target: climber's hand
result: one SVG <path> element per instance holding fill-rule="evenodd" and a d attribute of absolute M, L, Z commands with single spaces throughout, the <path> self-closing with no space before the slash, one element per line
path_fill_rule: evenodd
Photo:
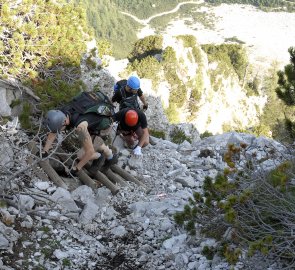
<path fill-rule="evenodd" d="M 141 147 L 137 145 L 133 150 L 133 154 L 137 156 L 141 156 L 141 154 L 142 156 Z"/>

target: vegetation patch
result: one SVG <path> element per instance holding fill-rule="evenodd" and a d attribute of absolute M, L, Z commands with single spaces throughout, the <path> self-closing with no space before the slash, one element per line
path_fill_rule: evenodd
<path fill-rule="evenodd" d="M 203 132 L 205 133 L 200 134 L 200 138 L 203 139 L 209 137 L 214 135 L 210 132 L 208 131 Z"/>
<path fill-rule="evenodd" d="M 268 1 L 262 0 L 206 0 L 205 2 L 217 5 L 224 3 L 229 4 L 249 4 L 257 7 L 260 8 L 265 11 L 283 11 L 294 12 L 295 10 L 295 2 L 291 1 L 279 0 L 266 0 Z"/>
<path fill-rule="evenodd" d="M 141 60 L 146 57 L 148 56 L 152 56 L 156 54 L 162 53 L 163 39 L 163 37 L 158 35 L 151 35 L 139 40 L 135 43 L 131 52 L 128 57 L 129 61 L 132 62 L 136 59 L 137 60 Z"/>
<path fill-rule="evenodd" d="M 202 45 L 202 49 L 207 53 L 209 62 L 217 62 L 222 64 L 222 68 L 226 73 L 226 67 L 231 68 L 234 70 L 240 80 L 244 77 L 246 66 L 247 68 L 248 61 L 245 49 L 240 45 L 238 44 L 224 44 L 218 45 L 209 44 L 205 45 Z"/>
<path fill-rule="evenodd" d="M 187 141 L 191 143 L 192 141 L 190 137 L 189 139 L 189 137 L 185 135 L 185 133 L 181 128 L 177 127 L 176 127 L 171 131 L 170 135 L 172 142 L 177 143 L 175 144 L 180 144 L 185 141 Z"/>
<path fill-rule="evenodd" d="M 164 131 L 149 129 L 149 131 L 150 135 L 155 137 L 158 138 L 165 139 L 166 137 L 165 133 Z"/>
<path fill-rule="evenodd" d="M 192 48 L 196 46 L 196 38 L 192 35 L 180 35 L 176 37 L 178 38 L 176 39 L 178 39 L 182 40 L 185 48 L 191 47 Z"/>
<path fill-rule="evenodd" d="M 216 247 L 212 249 L 206 248 L 203 253 L 212 258 L 212 253 L 224 256 L 229 263 L 233 265 L 242 258 L 249 268 L 255 269 L 255 263 L 263 258 L 267 259 L 268 266 L 279 261 L 286 268 L 292 266 L 295 256 L 293 250 L 294 243 L 293 225 L 295 221 L 294 216 L 295 203 L 294 194 L 295 186 L 290 183 L 295 170 L 294 162 L 290 161 L 283 162 L 273 170 L 269 172 L 265 171 L 254 172 L 254 165 L 258 163 L 254 156 L 250 159 L 246 152 L 248 147 L 245 143 L 238 146 L 230 145 L 224 156 L 224 160 L 228 166 L 223 173 L 218 174 L 214 179 L 207 177 L 204 182 L 202 193 L 194 193 L 193 197 L 189 198 L 189 202 L 182 211 L 175 214 L 175 221 L 193 235 L 199 230 L 203 236 L 216 239 Z M 242 254 L 242 250 L 247 252 Z M 239 166 L 243 163 L 243 167 Z"/>
<path fill-rule="evenodd" d="M 20 114 L 19 118 L 21 126 L 23 129 L 27 129 L 28 130 L 32 128 L 32 124 L 30 119 L 31 113 L 31 107 L 30 103 L 26 102 L 23 105 L 22 113 Z"/>

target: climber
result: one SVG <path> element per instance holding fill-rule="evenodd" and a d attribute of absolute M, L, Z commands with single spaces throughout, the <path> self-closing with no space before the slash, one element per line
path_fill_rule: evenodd
<path fill-rule="evenodd" d="M 142 91 L 140 87 L 140 81 L 138 77 L 134 76 L 130 76 L 127 80 L 121 80 L 117 82 L 114 86 L 114 94 L 112 98 L 112 102 L 116 102 L 119 103 L 119 110 L 126 108 L 131 108 L 140 109 L 140 105 L 139 105 L 137 97 L 139 97 L 139 98 L 143 104 L 143 110 L 147 110 L 148 108 L 148 104 L 146 101 Z"/>
<path fill-rule="evenodd" d="M 128 147 L 133 149 L 133 154 L 137 156 L 142 155 L 141 149 L 149 144 L 149 132 L 147 126 L 147 121 L 146 117 L 144 113 L 138 109 L 125 108 L 114 114 L 113 119 L 116 122 L 118 122 L 118 132 L 122 138 L 126 143 Z"/>
<path fill-rule="evenodd" d="M 82 112 L 77 106 L 73 106 L 73 101 L 58 110 L 48 110 L 44 123 L 49 131 L 42 153 L 42 158 L 46 157 L 53 143 L 57 136 L 57 133 L 65 130 L 69 130 L 74 128 L 82 146 L 80 151 L 82 153 L 78 163 L 72 167 L 70 171 L 71 175 L 76 176 L 77 174 L 83 167 L 89 161 L 93 160 L 91 168 L 94 168 L 98 166 L 99 159 L 102 153 L 105 159 L 103 167 L 106 170 L 118 161 L 118 155 L 112 153 L 108 146 L 106 146 L 103 140 L 100 136 L 100 132 L 106 132 L 111 129 L 113 121 L 111 116 L 99 115 L 93 112 Z M 91 96 L 84 93 L 83 97 L 78 97 L 74 102 L 85 105 L 86 96 Z M 93 141 L 96 136 L 98 141 L 96 149 L 94 149 Z"/>

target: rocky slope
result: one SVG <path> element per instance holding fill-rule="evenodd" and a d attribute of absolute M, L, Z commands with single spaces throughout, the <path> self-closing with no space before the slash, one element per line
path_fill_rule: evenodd
<path fill-rule="evenodd" d="M 2 195 L 0 202 L 0 269 L 156 269 L 229 269 L 229 264 L 217 256 L 209 261 L 202 253 L 203 247 L 217 244 L 211 239 L 207 239 L 198 234 L 194 237 L 189 236 L 184 229 L 175 224 L 173 216 L 177 211 L 181 211 L 194 191 L 202 191 L 202 185 L 206 176 L 214 177 L 226 167 L 223 157 L 228 145 L 244 143 L 249 146 L 247 154 L 255 157 L 260 168 L 269 170 L 289 156 L 287 149 L 277 142 L 264 138 L 256 138 L 248 134 L 228 133 L 200 140 L 198 131 L 191 125 L 185 123 L 180 125 L 184 130 L 187 136 L 192 138 L 192 143 L 185 142 L 180 145 L 175 144 L 170 141 L 154 138 L 156 145 L 143 148 L 143 159 L 133 159 L 129 149 L 124 148 L 119 138 L 114 143 L 120 153 L 119 165 L 143 182 L 147 188 L 138 186 L 130 182 L 125 186 L 121 186 L 118 194 L 113 196 L 107 188 L 101 187 L 93 190 L 72 178 L 64 178 L 68 185 L 68 190 L 56 187 L 45 175 L 29 163 L 39 160 L 31 157 L 26 145 L 32 138 L 17 128 L 17 121 L 0 127 L 0 188 Z M 210 88 L 209 71 L 215 67 L 207 65 L 203 74 L 206 87 L 205 96 L 201 103 L 204 113 L 214 117 L 219 113 L 213 131 L 219 132 L 222 121 L 220 100 L 229 96 L 228 104 L 229 114 L 239 119 L 251 119 L 256 117 L 248 113 L 249 104 L 263 104 L 263 100 L 259 99 L 252 100 L 243 94 L 234 77 L 222 80 L 221 91 L 217 92 Z M 167 99 L 169 85 L 165 82 L 159 86 L 167 85 L 159 91 L 151 90 L 151 81 L 143 79 L 143 88 L 150 104 L 147 114 L 151 128 L 165 131 L 168 135 L 174 127 L 169 124 L 160 104 Z M 103 69 L 87 70 L 82 66 L 84 80 L 90 91 L 96 84 L 111 96 L 113 84 L 118 77 L 111 70 Z M 198 69 L 198 64 L 189 61 L 188 53 L 190 49 L 185 49 L 180 40 L 172 39 L 170 44 L 175 46 L 178 59 L 182 60 L 179 69 L 179 74 L 191 74 L 183 79 L 188 80 Z M 1 89 L 4 104 L 9 104 L 11 96 L 7 99 L 10 89 L 4 85 Z M 199 116 L 201 131 L 207 130 L 211 122 L 205 121 Z M 234 268 L 241 269 L 247 265 L 242 259 Z M 231 109 L 229 103 L 241 104 Z M 203 54 L 204 64 L 207 56 Z M 264 264 L 261 269 L 266 269 Z"/>
<path fill-rule="evenodd" d="M 19 269 L 99 269 L 103 270 L 120 269 L 149 269 L 153 270 L 168 269 L 228 270 L 231 266 L 222 258 L 216 255 L 210 260 L 202 253 L 205 246 L 215 246 L 216 242 L 197 233 L 195 237 L 190 236 L 184 229 L 176 224 L 173 215 L 181 210 L 195 191 L 202 192 L 204 179 L 208 176 L 213 178 L 228 166 L 224 159 L 224 154 L 231 143 L 238 146 L 242 143 L 247 145 L 246 155 L 254 157 L 254 169 L 269 171 L 289 157 L 289 149 L 275 141 L 261 137 L 257 138 L 251 135 L 232 132 L 200 139 L 199 132 L 210 131 L 220 133 L 225 122 L 234 124 L 237 119 L 245 126 L 253 125 L 265 101 L 265 97 L 247 97 L 234 76 L 221 79 L 220 89 L 215 91 L 209 78 L 216 65 L 209 65 L 206 55 L 202 52 L 204 91 L 199 104 L 200 109 L 193 122 L 199 131 L 187 123 L 179 125 L 192 140 L 192 144 L 186 141 L 179 145 L 167 140 L 153 138 L 157 144 L 143 149 L 143 157 L 137 160 L 133 157 L 130 150 L 123 147 L 123 143 L 118 137 L 114 143 L 120 154 L 119 165 L 144 183 L 145 187 L 129 182 L 114 196 L 105 186 L 93 190 L 76 179 L 63 176 L 68 186 L 68 190 L 54 185 L 36 164 L 40 158 L 31 156 L 26 146 L 33 138 L 19 129 L 17 117 L 13 122 L 0 126 L 0 269 L 6 270 Z M 147 114 L 150 128 L 165 131 L 168 136 L 174 127 L 169 124 L 161 105 L 167 106 L 170 85 L 165 81 L 159 84 L 159 89 L 152 89 L 150 80 L 142 79 L 143 88 L 150 105 Z M 107 69 L 88 70 L 82 65 L 84 81 L 90 91 L 96 85 L 111 96 L 113 84 L 119 76 L 118 62 L 113 61 Z M 200 67 L 197 63 L 190 58 L 191 48 L 185 48 L 179 39 L 166 37 L 164 44 L 175 49 L 179 63 L 178 71 L 185 83 L 193 80 Z M 0 90 L 0 116 L 18 115 L 20 108 L 16 106 L 12 111 L 9 105 L 13 100 L 20 97 L 20 90 L 1 81 Z M 261 260 L 255 269 L 280 269 L 279 265 L 269 265 Z M 248 264 L 243 255 L 233 269 L 247 269 Z M 188 111 L 180 112 L 180 119 L 185 122 Z M 238 165 L 242 167 L 246 160 L 241 159 Z"/>
<path fill-rule="evenodd" d="M 201 191 L 205 176 L 213 177 L 227 166 L 222 157 L 229 144 L 239 145 L 243 143 L 248 145 L 247 155 L 255 156 L 259 168 L 270 169 L 284 160 L 288 151 L 284 146 L 274 141 L 262 137 L 258 138 L 246 134 L 228 133 L 196 141 L 191 144 L 186 141 L 179 145 L 165 140 L 153 138 L 158 144 L 144 148 L 142 160 L 130 156 L 130 150 L 124 148 L 120 139 L 116 138 L 115 145 L 120 152 L 119 164 L 145 184 L 146 188 L 128 182 L 127 186 L 121 187 L 117 195 L 113 196 L 105 186 L 92 191 L 88 186 L 81 185 L 74 179 L 68 179 L 69 190 L 58 188 L 44 178 L 36 176 L 31 167 L 25 169 L 29 154 L 25 144 L 29 139 L 22 131 L 12 135 L 1 131 L 1 153 L 2 157 L 0 163 L 2 188 L 4 183 L 13 173 L 15 177 L 10 178 L 10 188 L 6 189 L 5 197 L 9 204 L 1 202 L 0 235 L 1 269 L 150 269 L 196 269 L 200 270 L 211 269 L 229 269 L 229 265 L 220 257 L 214 256 L 213 260 L 209 260 L 202 254 L 203 246 L 215 246 L 214 239 L 207 239 L 198 234 L 194 237 L 189 236 L 184 229 L 175 224 L 173 216 L 177 211 L 181 211 L 194 191 Z M 234 269 L 244 269 L 246 264 L 241 260 Z M 264 270 L 265 265 L 260 265 Z"/>

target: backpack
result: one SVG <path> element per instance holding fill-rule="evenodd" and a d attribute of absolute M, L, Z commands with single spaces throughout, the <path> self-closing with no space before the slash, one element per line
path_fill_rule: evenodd
<path fill-rule="evenodd" d="M 116 91 L 121 89 L 125 87 L 127 85 L 127 81 L 128 80 L 125 79 L 117 81 L 115 85 L 114 86 L 114 92 L 116 92 Z"/>
<path fill-rule="evenodd" d="M 113 122 L 111 116 L 115 114 L 114 106 L 110 100 L 105 94 L 100 91 L 94 92 L 83 92 L 74 97 L 71 102 L 66 105 L 62 110 L 71 114 L 76 113 L 83 114 L 92 113 L 96 113 L 101 117 L 99 125 L 97 130 L 103 130 L 109 128 Z"/>
<path fill-rule="evenodd" d="M 127 80 L 125 79 L 126 80 L 121 80 L 116 83 L 114 87 L 114 91 L 120 91 L 122 98 L 122 99 L 119 105 L 119 110 L 121 110 L 125 108 L 133 108 L 140 109 L 140 106 L 138 102 L 138 96 L 137 94 L 131 95 L 133 96 L 126 97 L 125 87 L 127 84 Z"/>

